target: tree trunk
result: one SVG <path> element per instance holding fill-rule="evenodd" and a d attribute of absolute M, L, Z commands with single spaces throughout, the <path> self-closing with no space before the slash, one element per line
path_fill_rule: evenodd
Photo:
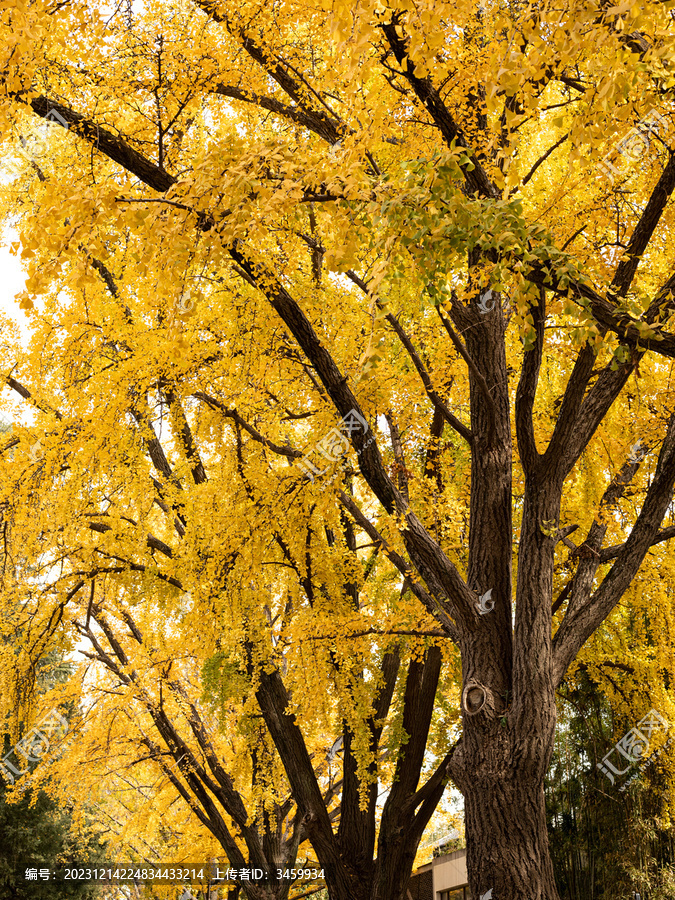
<path fill-rule="evenodd" d="M 482 778 L 472 781 L 464 794 L 466 831 L 468 852 L 467 859 L 471 896 L 478 900 L 491 889 L 493 900 L 560 900 L 555 884 L 549 851 L 545 812 L 543 778 L 520 776 L 518 772 L 510 771 L 503 777 Z"/>
<path fill-rule="evenodd" d="M 492 713 L 489 692 L 487 703 L 478 714 L 465 714 L 464 739 L 452 761 L 452 778 L 464 795 L 468 877 L 472 899 L 479 900 L 486 894 L 494 900 L 560 900 L 555 884 L 549 848 L 545 807 L 544 778 L 552 755 L 555 727 L 555 705 L 552 691 L 548 698 L 549 702 L 542 701 L 534 716 L 518 716 L 514 708 L 502 715 Z"/>

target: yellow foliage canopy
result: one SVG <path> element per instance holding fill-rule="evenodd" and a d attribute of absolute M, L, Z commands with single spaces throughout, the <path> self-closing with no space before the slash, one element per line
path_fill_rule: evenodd
<path fill-rule="evenodd" d="M 419 793 L 405 838 L 413 852 L 449 777 L 468 795 L 490 767 L 482 757 L 467 775 L 478 718 L 462 704 L 463 744 L 457 744 L 461 692 L 476 680 L 494 714 L 480 736 L 495 752 L 505 728 L 512 754 L 534 733 L 550 748 L 553 690 L 580 659 L 600 673 L 606 659 L 621 657 L 667 719 L 675 713 L 663 673 L 673 671 L 673 554 L 660 523 L 672 513 L 672 252 L 675 119 L 672 2 L 613 6 L 578 0 L 566 5 L 453 2 L 270 3 L 156 2 L 107 16 L 85 3 L 13 2 L 0 3 L 3 65 L 0 125 L 12 178 L 2 190 L 3 215 L 16 222 L 28 277 L 21 301 L 31 332 L 26 349 L 13 337 L 0 351 L 7 384 L 35 409 L 35 423 L 15 426 L 0 463 L 5 551 L 3 602 L 5 715 L 29 703 L 34 661 L 54 646 L 83 660 L 75 678 L 39 703 L 70 702 L 78 732 L 66 755 L 40 770 L 77 783 L 72 794 L 123 808 L 118 838 L 134 846 L 167 828 L 176 847 L 187 828 L 207 856 L 223 848 L 231 859 L 272 860 L 259 835 L 275 833 L 277 859 L 292 864 L 299 846 L 331 860 L 330 818 L 344 822 L 348 803 L 375 845 L 377 783 Z M 488 870 L 490 854 L 469 862 L 473 893 L 494 882 L 509 897 L 508 873 Z M 345 862 L 350 825 L 340 825 L 340 888 L 361 878 L 373 859 Z M 319 814 L 311 779 L 293 775 L 291 742 L 311 764 L 325 807 Z M 128 803 L 120 799 L 122 773 L 133 764 Z M 494 614 L 475 608 L 491 590 Z M 388 885 L 384 862 L 369 878 Z"/>

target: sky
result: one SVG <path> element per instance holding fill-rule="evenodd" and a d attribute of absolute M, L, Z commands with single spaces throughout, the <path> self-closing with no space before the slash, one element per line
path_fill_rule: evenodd
<path fill-rule="evenodd" d="M 27 341 L 29 334 L 26 313 L 20 309 L 15 297 L 20 292 L 25 289 L 25 275 L 18 257 L 12 256 L 9 249 L 11 242 L 18 240 L 18 234 L 13 228 L 8 227 L 3 230 L 0 242 L 0 280 L 3 286 L 0 296 L 0 309 L 4 315 L 12 319 L 19 324 L 23 339 Z M 31 415 L 26 403 L 13 391 L 5 385 L 2 395 L 3 402 L 0 416 L 7 420 L 14 419 L 29 424 L 31 420 Z"/>

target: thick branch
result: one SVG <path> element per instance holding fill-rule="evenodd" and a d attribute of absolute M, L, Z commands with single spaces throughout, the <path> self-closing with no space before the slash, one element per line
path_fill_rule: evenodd
<path fill-rule="evenodd" d="M 621 551 L 625 547 L 625 543 L 618 545 L 613 545 L 599 551 L 600 563 L 604 563 L 616 559 Z M 675 526 L 670 526 L 658 532 L 651 542 L 650 547 L 675 537 Z"/>
<path fill-rule="evenodd" d="M 24 399 L 31 401 L 37 408 L 44 412 L 55 416 L 57 420 L 61 421 L 63 417 L 61 413 L 42 400 L 35 398 L 27 388 L 11 376 L 7 376 L 5 380 L 8 386 L 17 393 Z"/>
<path fill-rule="evenodd" d="M 631 286 L 640 260 L 646 249 L 658 225 L 667 203 L 675 188 L 675 154 L 671 154 L 667 163 L 634 230 L 625 253 L 618 265 L 612 283 L 611 288 L 620 296 L 625 297 Z"/>
<path fill-rule="evenodd" d="M 533 411 L 544 345 L 545 303 L 546 298 L 545 291 L 541 288 L 538 305 L 531 308 L 536 334 L 535 344 L 524 352 L 522 368 L 516 395 L 515 419 L 519 456 L 526 476 L 532 472 L 539 458 L 535 440 L 534 430 Z"/>
<path fill-rule="evenodd" d="M 555 636 L 553 643 L 553 682 L 556 687 L 560 684 L 569 665 L 585 642 L 617 604 L 637 573 L 648 550 L 657 536 L 660 524 L 672 499 L 675 480 L 675 413 L 670 419 L 653 479 L 648 489 L 644 504 L 629 537 L 617 555 L 616 561 L 598 589 L 584 606 L 570 615 L 569 611 Z"/>
<path fill-rule="evenodd" d="M 351 432 L 351 442 L 358 454 L 359 466 L 365 479 L 386 510 L 404 515 L 406 523 L 402 536 L 409 554 L 418 570 L 436 596 L 449 599 L 455 609 L 457 618 L 475 627 L 474 597 L 453 565 L 408 506 L 386 473 L 377 443 L 360 427 Z M 247 257 L 239 240 L 229 251 L 234 260 L 254 279 L 273 307 L 293 334 L 318 374 L 339 413 L 345 418 L 356 413 L 366 420 L 360 406 L 328 351 L 323 347 L 312 326 L 296 302 L 275 276 L 259 262 L 254 262 Z"/>
<path fill-rule="evenodd" d="M 173 551 L 171 547 L 159 539 L 148 533 L 146 543 L 149 548 L 160 552 L 169 558 L 173 558 Z M 104 523 L 92 523 L 89 524 L 90 530 L 100 533 L 105 533 L 112 530 L 112 526 Z M 106 515 L 105 513 L 99 515 Z"/>
<path fill-rule="evenodd" d="M 289 698 L 279 673 L 276 669 L 269 673 L 263 668 L 260 673 L 260 680 L 256 696 L 266 724 L 281 758 L 299 809 L 303 814 L 303 823 L 315 849 L 321 864 L 327 871 L 327 880 L 334 890 L 347 897 L 358 896 L 358 878 L 348 861 L 341 858 L 328 814 L 302 734 L 293 714 L 288 712 Z"/>
<path fill-rule="evenodd" d="M 401 70 L 400 75 L 408 81 L 418 99 L 424 106 L 439 129 L 448 147 L 457 146 L 466 150 L 471 164 L 463 163 L 461 167 L 469 190 L 487 198 L 500 199 L 501 195 L 498 189 L 491 182 L 476 155 L 469 145 L 440 96 L 439 92 L 433 85 L 429 77 L 419 78 L 414 73 L 414 67 L 407 55 L 407 39 L 398 36 L 397 29 L 402 26 L 395 20 L 381 27 Z"/>
<path fill-rule="evenodd" d="M 191 466 L 191 471 L 194 483 L 198 485 L 207 481 L 206 473 L 200 454 L 185 413 L 183 406 L 174 390 L 166 381 L 162 380 L 161 386 L 173 417 L 177 435 L 187 459 Z"/>
<path fill-rule="evenodd" d="M 227 97 L 255 105 L 262 109 L 272 112 L 307 128 L 329 143 L 334 145 L 344 133 L 337 122 L 332 121 L 324 114 L 294 106 L 289 106 L 276 99 L 257 94 L 252 91 L 220 84 L 215 87 L 215 93 Z"/>

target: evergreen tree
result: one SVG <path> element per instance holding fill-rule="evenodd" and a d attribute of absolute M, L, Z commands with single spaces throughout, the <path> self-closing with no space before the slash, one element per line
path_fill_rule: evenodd
<path fill-rule="evenodd" d="M 550 846 L 557 886 L 561 900 L 622 900 L 638 890 L 643 900 L 668 900 L 675 896 L 674 835 L 665 808 L 666 778 L 657 765 L 648 766 L 624 793 L 619 790 L 620 785 L 612 786 L 596 766 L 612 744 L 636 723 L 615 711 L 583 664 L 573 679 L 563 684 L 555 749 L 546 784 L 546 799 Z"/>

